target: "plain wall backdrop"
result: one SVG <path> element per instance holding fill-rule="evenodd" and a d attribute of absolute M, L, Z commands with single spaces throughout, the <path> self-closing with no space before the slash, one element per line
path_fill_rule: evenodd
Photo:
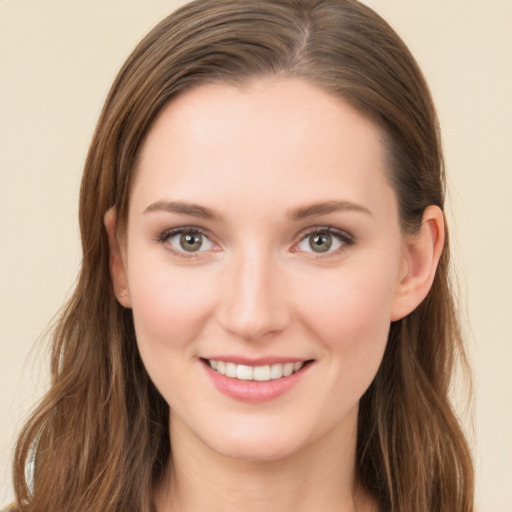
<path fill-rule="evenodd" d="M 88 144 L 109 86 L 128 53 L 153 25 L 183 2 L 174 0 L 0 0 L 0 505 L 11 499 L 10 464 L 15 436 L 27 414 L 47 386 L 47 350 L 33 347 L 73 287 L 80 261 L 77 209 L 79 182 Z M 512 512 L 512 177 L 512 1 L 483 0 L 377 0 L 366 2 L 386 18 L 411 48 L 429 81 L 442 125 L 450 190 L 448 209 L 456 269 L 461 286 L 461 312 L 465 320 L 468 343 L 475 375 L 474 432 L 469 434 L 474 448 L 477 477 L 477 512 Z M 459 398 L 459 409 L 470 425 L 464 401 Z M 454 396 L 464 396 L 462 388 Z"/>

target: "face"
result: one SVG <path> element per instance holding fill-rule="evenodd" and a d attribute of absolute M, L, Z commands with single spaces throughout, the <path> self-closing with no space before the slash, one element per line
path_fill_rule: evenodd
<path fill-rule="evenodd" d="M 337 442 L 355 433 L 359 400 L 376 374 L 385 349 L 390 322 L 396 316 L 397 290 L 406 270 L 395 194 L 386 180 L 385 159 L 379 129 L 343 101 L 299 80 L 258 81 L 242 89 L 221 84 L 202 86 L 176 98 L 162 110 L 143 145 L 132 191 L 123 256 L 127 293 L 124 304 L 132 308 L 140 353 L 149 375 L 171 408 L 171 433 L 183 433 L 219 453 L 232 457 L 270 460 L 298 452 L 329 436 Z"/>

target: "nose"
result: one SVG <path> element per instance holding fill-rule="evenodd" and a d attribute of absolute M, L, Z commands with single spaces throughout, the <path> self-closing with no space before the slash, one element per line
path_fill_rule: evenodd
<path fill-rule="evenodd" d="M 217 316 L 222 328 L 239 338 L 248 341 L 257 341 L 265 339 L 282 331 L 287 327 L 290 319 L 289 309 L 283 274 L 277 262 L 273 260 L 271 256 L 253 247 L 253 251 L 248 248 L 244 253 L 234 257 L 226 270 L 225 281 L 221 292 Z"/>

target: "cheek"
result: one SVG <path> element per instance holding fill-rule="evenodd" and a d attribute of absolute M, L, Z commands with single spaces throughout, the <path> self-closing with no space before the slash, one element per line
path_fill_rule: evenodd
<path fill-rule="evenodd" d="M 210 280 L 205 280 L 196 272 L 187 272 L 188 268 L 173 268 L 164 262 L 153 261 L 148 263 L 141 261 L 139 265 L 134 258 L 129 277 L 131 299 L 137 338 L 142 351 L 144 346 L 150 344 L 162 347 L 166 350 L 171 351 L 181 345 L 188 344 L 197 337 L 211 309 L 213 284 Z"/>
<path fill-rule="evenodd" d="M 173 268 L 165 262 L 132 258 L 132 265 L 129 271 L 130 294 L 138 349 L 145 368 L 154 384 L 171 407 L 180 407 L 179 400 L 180 394 L 176 395 L 175 390 L 180 389 L 187 380 L 192 371 L 196 353 L 196 342 L 200 337 L 211 308 L 214 285 L 211 281 L 206 281 L 199 275 L 188 272 L 186 268 Z"/>
<path fill-rule="evenodd" d="M 302 288 L 310 290 L 307 294 L 299 292 L 304 308 L 311 320 L 333 332 L 351 332 L 355 336 L 359 333 L 370 332 L 383 324 L 389 326 L 395 286 L 390 272 L 361 268 L 357 269 L 348 269 L 330 274 L 325 280 L 321 280 Z"/>
<path fill-rule="evenodd" d="M 302 309 L 305 323 L 314 337 L 319 340 L 325 352 L 331 359 L 330 370 L 333 384 L 353 389 L 356 395 L 362 395 L 373 379 L 380 365 L 386 347 L 390 323 L 390 315 L 394 289 L 394 283 L 388 273 L 376 270 L 352 269 L 352 272 L 341 272 L 337 275 L 330 276 L 323 286 L 309 287 L 313 292 L 303 296 Z"/>

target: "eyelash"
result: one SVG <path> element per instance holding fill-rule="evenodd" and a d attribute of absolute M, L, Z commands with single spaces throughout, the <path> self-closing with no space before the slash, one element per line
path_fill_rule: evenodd
<path fill-rule="evenodd" d="M 313 235 L 318 234 L 327 234 L 337 239 L 341 246 L 333 250 L 329 250 L 323 253 L 312 251 L 307 251 L 309 257 L 316 259 L 323 259 L 341 254 L 349 247 L 355 244 L 355 237 L 346 231 L 335 228 L 331 226 L 315 226 L 300 235 L 299 241 L 294 244 L 294 247 L 305 241 Z M 293 252 L 299 252 L 297 250 Z"/>
<path fill-rule="evenodd" d="M 170 239 L 176 236 L 183 234 L 196 234 L 200 235 L 211 242 L 211 237 L 205 231 L 200 228 L 192 226 L 185 226 L 179 228 L 169 229 L 163 232 L 157 237 L 157 241 L 163 245 L 165 244 L 166 249 L 172 253 L 182 258 L 192 258 L 197 257 L 197 253 L 203 251 L 196 251 L 188 253 L 184 251 L 177 250 L 168 243 Z"/>
<path fill-rule="evenodd" d="M 337 239 L 341 246 L 333 250 L 329 250 L 324 253 L 312 251 L 303 251 L 315 259 L 321 259 L 340 254 L 348 247 L 354 245 L 355 241 L 355 237 L 346 231 L 335 228 L 331 226 L 316 226 L 309 229 L 304 233 L 301 233 L 296 242 L 292 246 L 296 247 L 313 235 L 318 234 L 327 234 Z M 174 237 L 185 233 L 192 234 L 197 234 L 202 236 L 213 244 L 210 235 L 200 228 L 192 226 L 184 226 L 184 227 L 169 229 L 161 233 L 155 240 L 165 246 L 167 250 L 182 258 L 196 258 L 201 251 L 192 251 L 188 253 L 184 250 L 176 250 L 167 242 Z M 297 249 L 292 249 L 292 252 L 301 252 Z"/>

